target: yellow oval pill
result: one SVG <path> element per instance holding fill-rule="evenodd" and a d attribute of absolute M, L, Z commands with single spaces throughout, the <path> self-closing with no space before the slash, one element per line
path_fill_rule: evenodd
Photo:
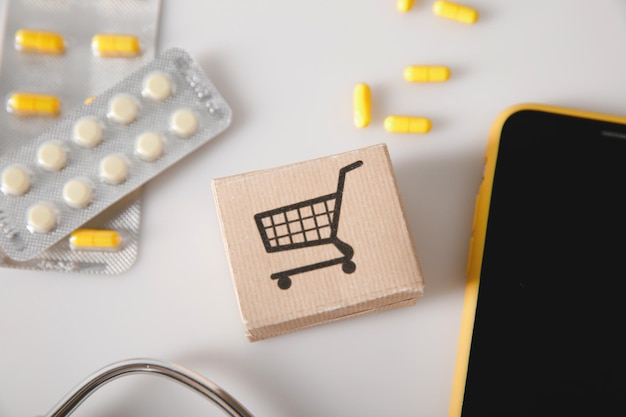
<path fill-rule="evenodd" d="M 444 66 L 415 65 L 405 68 L 404 73 L 404 78 L 410 82 L 442 82 L 448 80 L 450 76 L 450 71 L 448 67 Z"/>
<path fill-rule="evenodd" d="M 410 10 L 413 6 L 414 4 L 414 0 L 397 0 L 397 9 L 401 12 L 406 12 Z"/>
<path fill-rule="evenodd" d="M 60 102 L 58 98 L 54 96 L 19 92 L 11 95 L 7 102 L 7 110 L 12 113 L 22 116 L 31 116 L 35 115 L 50 116 L 56 116 L 60 111 Z"/>
<path fill-rule="evenodd" d="M 388 116 L 384 122 L 385 129 L 390 132 L 397 133 L 426 133 L 430 130 L 432 125 L 430 119 L 422 117 L 400 116 Z"/>
<path fill-rule="evenodd" d="M 38 31 L 22 29 L 15 32 L 15 48 L 20 51 L 32 53 L 49 54 L 59 55 L 65 53 L 65 47 L 63 38 L 60 34 L 52 32 Z"/>
<path fill-rule="evenodd" d="M 436 1 L 433 6 L 433 11 L 436 15 L 458 21 L 463 23 L 472 24 L 478 20 L 478 13 L 475 9 L 459 4 L 447 1 Z"/>
<path fill-rule="evenodd" d="M 103 57 L 134 57 L 140 54 L 140 46 L 138 38 L 132 35 L 112 34 L 98 34 L 93 36 L 91 44 L 93 54 Z"/>
<path fill-rule="evenodd" d="M 109 250 L 118 248 L 121 243 L 121 236 L 117 231 L 113 230 L 85 229 L 78 229 L 71 233 L 69 241 L 70 245 L 73 249 L 102 250 Z"/>
<path fill-rule="evenodd" d="M 362 83 L 360 83 L 355 86 L 353 95 L 354 121 L 356 127 L 363 128 L 369 125 L 371 120 L 371 91 L 369 85 Z"/>

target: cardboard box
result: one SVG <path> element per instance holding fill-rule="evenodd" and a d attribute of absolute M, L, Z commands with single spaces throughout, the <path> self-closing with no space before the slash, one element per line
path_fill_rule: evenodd
<path fill-rule="evenodd" d="M 247 337 L 255 341 L 336 320 L 414 304 L 423 293 L 424 283 L 417 255 L 408 229 L 387 147 L 382 144 L 354 151 L 266 170 L 247 173 L 213 180 L 212 185 L 239 306 Z"/>

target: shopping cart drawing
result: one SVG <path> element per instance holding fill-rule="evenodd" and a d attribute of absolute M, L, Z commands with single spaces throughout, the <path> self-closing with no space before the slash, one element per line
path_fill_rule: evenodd
<path fill-rule="evenodd" d="M 336 191 L 330 194 L 256 214 L 254 217 L 266 251 L 270 253 L 333 243 L 343 256 L 336 258 L 272 274 L 271 278 L 277 281 L 278 287 L 285 290 L 291 287 L 291 276 L 318 269 L 335 265 L 342 264 L 342 270 L 347 274 L 353 273 L 356 269 L 356 264 L 351 260 L 355 252 L 350 245 L 340 240 L 337 236 L 338 224 L 346 173 L 363 165 L 361 160 L 340 168 Z"/>

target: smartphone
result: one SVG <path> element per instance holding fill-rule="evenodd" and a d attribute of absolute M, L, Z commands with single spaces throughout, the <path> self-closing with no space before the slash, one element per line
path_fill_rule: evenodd
<path fill-rule="evenodd" d="M 498 117 L 492 127 L 487 147 L 485 171 L 477 199 L 468 267 L 468 277 L 449 417 L 626 416 L 626 118 L 538 104 L 524 104 L 509 108 Z"/>

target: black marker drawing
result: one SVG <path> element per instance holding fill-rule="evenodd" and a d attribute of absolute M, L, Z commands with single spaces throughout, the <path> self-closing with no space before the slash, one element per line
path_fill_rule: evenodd
<path fill-rule="evenodd" d="M 355 263 L 351 260 L 354 254 L 353 248 L 337 237 L 338 224 L 346 173 L 361 166 L 363 162 L 357 161 L 340 169 L 337 188 L 336 192 L 309 200 L 256 214 L 254 217 L 266 251 L 269 253 L 326 244 L 334 244 L 343 256 L 333 259 L 272 274 L 271 278 L 277 280 L 278 288 L 287 289 L 291 286 L 291 276 L 313 270 L 323 268 L 341 263 L 343 271 L 348 274 L 353 273 L 356 269 Z"/>

